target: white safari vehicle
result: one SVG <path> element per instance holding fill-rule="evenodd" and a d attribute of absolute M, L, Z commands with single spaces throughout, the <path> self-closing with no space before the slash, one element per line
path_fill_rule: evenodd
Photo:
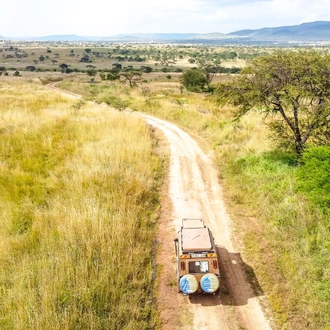
<path fill-rule="evenodd" d="M 185 294 L 204 293 L 215 294 L 219 288 L 220 282 L 220 274 L 217 255 L 213 237 L 209 229 L 204 224 L 202 219 L 183 218 L 182 221 L 182 226 L 178 233 L 178 238 L 174 239 L 176 254 L 176 268 L 178 292 L 181 292 Z"/>

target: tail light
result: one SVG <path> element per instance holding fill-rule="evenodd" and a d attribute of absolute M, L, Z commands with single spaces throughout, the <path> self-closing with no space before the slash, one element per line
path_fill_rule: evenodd
<path fill-rule="evenodd" d="M 181 266 L 181 270 L 185 270 L 185 262 L 181 262 L 180 264 Z"/>
<path fill-rule="evenodd" d="M 216 269 L 218 267 L 217 262 L 217 260 L 213 260 L 213 268 Z"/>

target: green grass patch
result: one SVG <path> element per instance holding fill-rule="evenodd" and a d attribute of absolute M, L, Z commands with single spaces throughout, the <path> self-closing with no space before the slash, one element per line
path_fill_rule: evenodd
<path fill-rule="evenodd" d="M 293 157 L 276 153 L 267 153 L 263 155 L 241 158 L 228 165 L 226 175 L 229 185 L 233 185 L 237 189 L 231 189 L 230 193 L 235 203 L 239 203 L 243 208 L 248 208 L 252 214 L 260 219 L 258 230 L 252 226 L 245 238 L 245 244 L 248 254 L 252 255 L 257 268 L 257 273 L 262 274 L 261 280 L 269 295 L 271 305 L 280 324 L 284 324 L 291 329 L 298 327 L 307 328 L 312 324 L 313 329 L 323 329 L 330 322 L 328 297 L 330 286 L 328 279 L 330 269 L 329 240 L 330 234 L 327 216 L 316 208 L 312 208 L 304 201 L 304 197 L 296 193 L 296 189 L 298 182 L 296 174 L 297 168 Z M 252 244 L 253 238 L 259 243 Z M 299 320 L 292 316 L 299 315 Z"/>
<path fill-rule="evenodd" d="M 330 205 L 330 146 L 321 146 L 320 147 L 316 147 L 306 150 L 303 156 L 302 161 L 302 165 L 298 170 L 297 174 L 299 179 L 298 190 L 306 193 L 307 197 L 313 204 L 318 206 L 324 209 L 324 210 L 329 209 Z"/>

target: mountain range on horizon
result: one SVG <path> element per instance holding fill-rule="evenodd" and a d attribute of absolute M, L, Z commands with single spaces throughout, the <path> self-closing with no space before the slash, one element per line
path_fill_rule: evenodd
<path fill-rule="evenodd" d="M 79 42 L 77 41 L 124 42 L 155 42 L 202 43 L 293 43 L 316 42 L 330 42 L 330 21 L 314 21 L 316 22 L 303 23 L 299 25 L 274 27 L 257 29 L 246 29 L 232 32 L 226 34 L 217 32 L 204 34 L 190 33 L 143 33 L 119 34 L 112 36 L 99 37 L 97 36 L 79 36 L 74 34 L 60 35 L 54 35 L 39 37 L 29 37 L 13 38 L 0 36 L 0 40 L 42 41 Z"/>

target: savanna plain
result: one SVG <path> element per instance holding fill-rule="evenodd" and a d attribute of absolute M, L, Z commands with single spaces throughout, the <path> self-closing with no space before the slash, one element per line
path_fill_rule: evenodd
<path fill-rule="evenodd" d="M 212 155 L 217 165 L 228 211 L 233 221 L 235 239 L 244 260 L 250 267 L 246 269 L 246 276 L 254 290 L 261 290 L 266 298 L 263 303 L 274 329 L 330 329 L 330 241 L 329 208 L 314 202 L 309 191 L 300 189 L 300 182 L 308 170 L 308 158 L 304 164 L 298 163 L 294 153 L 277 147 L 260 113 L 250 113 L 238 120 L 233 117 L 234 107 L 217 105 L 212 97 L 212 88 L 197 90 L 183 85 L 180 78 L 185 71 L 212 61 L 216 68 L 210 86 L 230 80 L 254 58 L 274 51 L 271 47 L 224 47 L 193 45 L 157 45 L 78 43 L 35 43 L 1 42 L 0 63 L 0 206 L 0 329 L 162 329 L 162 321 L 157 305 L 158 277 L 163 265 L 155 263 L 158 247 L 156 238 L 170 153 L 155 133 L 134 112 L 145 113 L 174 123 L 193 136 L 202 148 Z M 83 98 L 69 97 L 48 89 L 50 82 Z M 320 166 L 316 177 L 330 172 Z M 176 277 L 173 272 L 173 280 L 166 284 L 172 287 Z M 328 165 L 330 152 L 326 148 L 327 158 Z M 328 53 L 327 47 L 319 52 Z"/>

